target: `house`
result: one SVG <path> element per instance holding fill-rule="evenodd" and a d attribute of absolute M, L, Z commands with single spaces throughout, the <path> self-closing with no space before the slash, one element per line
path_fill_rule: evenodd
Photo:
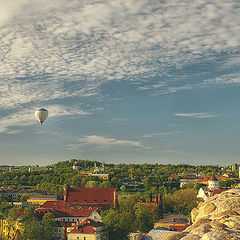
<path fill-rule="evenodd" d="M 108 240 L 108 234 L 105 229 L 104 226 L 104 224 L 100 222 L 96 222 L 92 220 L 88 219 L 86 220 L 75 224 L 74 229 L 69 232 L 67 236 L 67 239 L 70 240 Z"/>

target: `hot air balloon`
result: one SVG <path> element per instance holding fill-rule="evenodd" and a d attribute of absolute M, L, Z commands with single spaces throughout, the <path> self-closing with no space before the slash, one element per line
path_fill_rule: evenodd
<path fill-rule="evenodd" d="M 42 126 L 42 123 L 46 120 L 48 116 L 48 112 L 47 109 L 43 108 L 38 109 L 35 113 L 35 116 L 36 118 L 40 123 Z"/>

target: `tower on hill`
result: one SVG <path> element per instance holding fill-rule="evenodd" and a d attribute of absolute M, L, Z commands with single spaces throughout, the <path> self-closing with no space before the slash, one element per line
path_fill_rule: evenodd
<path fill-rule="evenodd" d="M 79 167 L 78 163 L 76 159 L 73 165 L 73 170 L 79 170 L 80 169 L 80 165 Z"/>

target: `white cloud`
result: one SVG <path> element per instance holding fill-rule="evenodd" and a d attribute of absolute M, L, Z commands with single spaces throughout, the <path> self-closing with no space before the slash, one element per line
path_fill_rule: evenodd
<path fill-rule="evenodd" d="M 175 113 L 175 116 L 179 117 L 194 118 L 200 119 L 209 118 L 213 118 L 219 116 L 217 115 L 205 112 L 200 112 L 198 113 Z"/>
<path fill-rule="evenodd" d="M 144 147 L 141 142 L 137 141 L 127 140 L 122 140 L 114 138 L 109 138 L 101 136 L 93 135 L 89 135 L 91 136 L 86 136 L 77 139 L 77 143 L 70 146 L 70 147 L 75 148 L 85 145 L 94 145 L 99 148 L 107 148 L 115 146 L 134 147 L 142 148 Z"/>

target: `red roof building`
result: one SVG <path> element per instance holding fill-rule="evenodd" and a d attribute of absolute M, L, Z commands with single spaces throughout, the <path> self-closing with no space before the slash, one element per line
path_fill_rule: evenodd
<path fill-rule="evenodd" d="M 101 217 L 98 213 L 102 210 L 106 210 L 118 206 L 118 197 L 117 193 L 116 188 L 72 188 L 67 185 L 64 189 L 64 200 L 56 201 L 47 201 L 39 208 L 34 211 L 37 218 L 41 220 L 44 215 L 48 212 L 51 212 L 58 223 L 64 225 L 59 227 L 62 235 L 62 238 L 66 239 L 68 233 L 69 233 L 68 229 L 72 230 L 70 226 L 65 226 L 65 223 L 70 223 L 75 224 L 80 221 L 85 221 L 83 220 L 101 222 Z M 88 224 L 83 228 L 81 228 L 81 231 L 89 231 L 95 227 L 91 226 Z M 96 236 L 96 232 L 94 229 L 94 233 Z M 74 229 L 77 231 L 80 229 Z M 72 232 L 75 234 L 76 232 Z"/>
<path fill-rule="evenodd" d="M 117 207 L 118 205 L 118 195 L 116 190 L 118 189 L 114 188 L 72 188 L 68 186 L 67 185 L 64 189 L 64 197 L 65 207 L 68 208 L 74 207 L 89 208 L 102 210 L 106 210 L 111 208 L 112 207 Z"/>
<path fill-rule="evenodd" d="M 76 224 L 73 230 L 71 230 L 68 234 L 68 240 L 85 239 L 91 239 L 95 240 L 99 239 L 102 240 L 106 240 L 108 239 L 108 235 L 104 228 L 104 224 L 100 222 L 96 222 L 88 219 L 88 220 L 83 221 Z"/>
<path fill-rule="evenodd" d="M 204 178 L 200 178 L 200 179 L 196 181 L 201 184 L 206 184 L 207 186 L 208 182 L 208 177 L 202 177 Z"/>

